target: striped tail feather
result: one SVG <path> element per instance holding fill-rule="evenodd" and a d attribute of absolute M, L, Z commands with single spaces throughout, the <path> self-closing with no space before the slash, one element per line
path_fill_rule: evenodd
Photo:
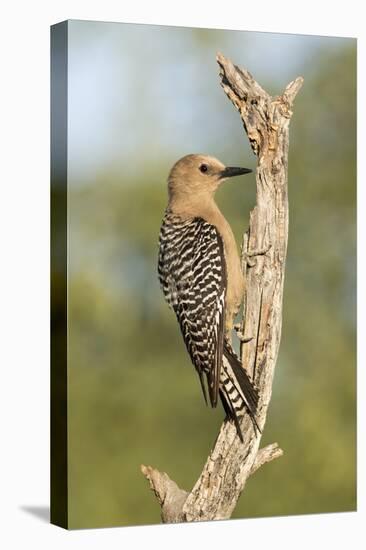
<path fill-rule="evenodd" d="M 223 360 L 220 378 L 220 397 L 227 416 L 234 421 L 240 439 L 243 443 L 243 437 L 240 426 L 240 421 L 246 413 L 248 413 L 254 426 L 254 430 L 261 432 L 256 420 L 256 415 L 259 397 L 257 391 L 244 368 L 242 366 L 238 358 L 230 345 L 226 341 L 225 346 Z"/>

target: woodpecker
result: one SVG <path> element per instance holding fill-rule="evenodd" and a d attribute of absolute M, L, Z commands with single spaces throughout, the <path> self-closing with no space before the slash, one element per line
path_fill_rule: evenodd
<path fill-rule="evenodd" d="M 237 247 L 232 229 L 215 202 L 215 192 L 225 179 L 253 172 L 248 168 L 227 167 L 214 157 L 200 154 L 190 154 L 177 161 L 168 175 L 168 203 L 160 230 L 159 241 L 158 274 L 161 287 L 166 300 L 175 313 L 191 360 L 198 373 L 204 397 L 207 405 L 207 389 L 211 406 L 216 408 L 219 396 L 228 418 L 234 421 L 239 438 L 243 441 L 239 420 L 248 412 L 255 429 L 259 429 L 256 420 L 258 393 L 246 371 L 232 348 L 230 336 L 234 320 L 242 302 L 244 293 L 244 279 Z"/>

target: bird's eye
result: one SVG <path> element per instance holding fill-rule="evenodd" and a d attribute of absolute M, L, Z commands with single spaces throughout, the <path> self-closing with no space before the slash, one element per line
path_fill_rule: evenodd
<path fill-rule="evenodd" d="M 205 164 L 201 164 L 199 168 L 202 173 L 206 173 L 208 170 L 208 166 Z"/>

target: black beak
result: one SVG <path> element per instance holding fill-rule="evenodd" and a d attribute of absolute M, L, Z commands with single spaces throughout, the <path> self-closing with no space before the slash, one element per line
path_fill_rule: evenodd
<path fill-rule="evenodd" d="M 220 179 L 232 177 L 250 173 L 253 171 L 251 169 L 239 167 L 226 167 L 225 169 L 221 171 L 220 175 Z"/>

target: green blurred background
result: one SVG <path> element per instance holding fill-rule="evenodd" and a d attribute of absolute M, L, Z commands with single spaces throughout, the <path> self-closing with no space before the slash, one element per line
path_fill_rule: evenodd
<path fill-rule="evenodd" d="M 300 74 L 306 81 L 297 99 L 291 124 L 289 170 L 290 226 L 284 300 L 282 340 L 269 413 L 261 444 L 277 441 L 285 451 L 284 457 L 264 467 L 250 479 L 232 517 L 249 517 L 347 511 L 356 509 L 356 40 L 350 39 L 73 21 L 69 23 L 68 171 L 69 239 L 69 522 L 71 528 L 158 523 L 161 510 L 140 471 L 141 462 L 167 472 L 182 488 L 190 489 L 196 481 L 224 417 L 220 408 L 214 411 L 204 405 L 197 377 L 186 353 L 176 320 L 162 298 L 156 275 L 158 233 L 166 201 L 166 176 L 173 162 L 189 152 L 214 154 L 226 164 L 255 167 L 256 159 L 251 152 L 238 115 L 220 87 L 215 56 L 218 50 L 246 69 L 272 94 L 281 93 L 288 82 Z M 247 176 L 221 188 L 217 199 L 240 241 L 256 198 L 254 176 Z"/>

